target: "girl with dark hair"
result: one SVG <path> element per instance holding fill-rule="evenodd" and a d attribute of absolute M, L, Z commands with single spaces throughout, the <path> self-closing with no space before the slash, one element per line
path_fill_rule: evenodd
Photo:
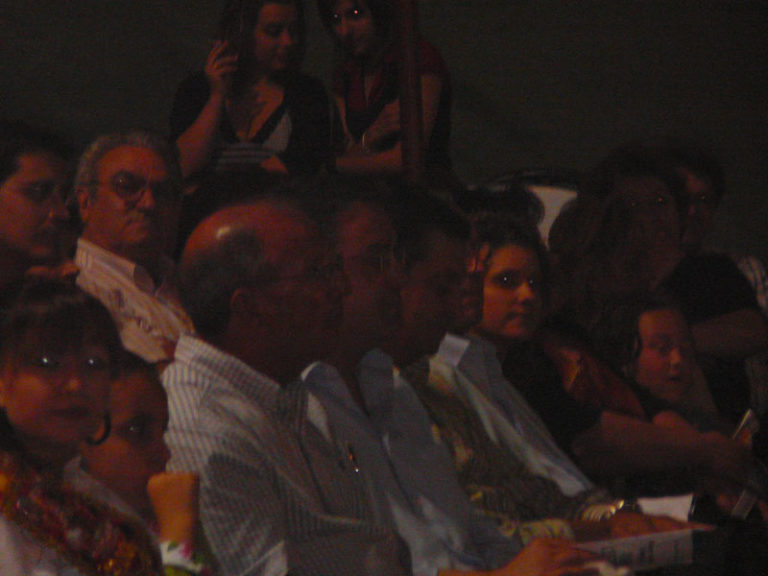
<path fill-rule="evenodd" d="M 322 83 L 299 72 L 305 44 L 305 28 L 301 0 L 229 0 L 222 13 L 218 36 L 208 56 L 204 71 L 187 78 L 178 89 L 171 115 L 171 134 L 179 148 L 184 178 L 204 176 L 209 173 L 260 171 L 295 174 L 316 172 L 332 155 L 331 107 Z"/>
<path fill-rule="evenodd" d="M 340 172 L 392 174 L 402 172 L 399 87 L 401 55 L 394 41 L 394 8 L 392 0 L 318 0 L 318 8 L 321 20 L 337 42 L 342 58 L 334 77 L 334 94 L 347 138 L 346 151 L 336 159 L 336 167 Z M 448 70 L 439 52 L 428 42 L 420 40 L 416 48 L 418 57 L 422 96 L 422 117 L 426 167 L 429 176 L 438 177 L 443 176 L 450 171 L 449 147 L 451 92 Z"/>
<path fill-rule="evenodd" d="M 72 285 L 48 281 L 42 281 L 24 290 L 4 321 L 0 343 L 0 560 L 3 576 L 110 575 L 145 574 L 151 576 L 161 573 L 160 557 L 148 535 L 128 518 L 74 490 L 62 481 L 65 465 L 76 456 L 81 442 L 101 443 L 110 433 L 109 406 L 109 385 L 120 349 L 119 338 L 109 313 L 101 304 Z"/>

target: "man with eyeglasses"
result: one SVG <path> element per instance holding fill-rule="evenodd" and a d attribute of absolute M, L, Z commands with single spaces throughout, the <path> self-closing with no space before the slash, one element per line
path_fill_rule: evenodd
<path fill-rule="evenodd" d="M 424 354 L 433 352 L 451 323 L 462 277 L 469 227 L 464 219 L 439 200 L 405 189 L 394 195 L 373 180 L 336 179 L 332 184 L 338 203 L 335 221 L 337 248 L 342 257 L 350 288 L 344 299 L 344 313 L 339 343 L 323 362 L 317 362 L 302 373 L 306 387 L 324 404 L 330 423 L 371 502 L 377 523 L 397 531 L 409 546 L 414 576 L 435 576 L 441 573 L 482 574 L 491 569 L 510 576 L 522 573 L 537 575 L 568 563 L 572 574 L 582 574 L 582 562 L 591 557 L 559 541 L 540 541 L 525 550 L 518 539 L 504 537 L 489 518 L 481 517 L 459 484 L 449 454 L 432 433 L 433 425 L 415 393 L 394 365 L 404 366 Z"/>
<path fill-rule="evenodd" d="M 118 326 L 124 346 L 149 362 L 155 363 L 169 360 L 179 336 L 193 328 L 178 299 L 174 267 L 165 250 L 175 241 L 181 198 L 181 175 L 176 152 L 166 141 L 150 133 L 131 132 L 102 136 L 93 142 L 80 159 L 75 184 L 83 231 L 78 241 L 75 262 L 80 270 L 77 282 L 82 288 L 102 301 L 110 311 Z"/>
<path fill-rule="evenodd" d="M 393 531 L 374 525 L 358 474 L 320 404 L 297 381 L 303 368 L 328 354 L 338 341 L 346 283 L 331 246 L 303 204 L 286 198 L 295 187 L 280 188 L 281 198 L 270 197 L 220 210 L 203 221 L 191 234 L 181 260 L 182 299 L 195 324 L 196 335 L 181 336 L 173 362 L 162 375 L 169 398 L 170 420 L 167 438 L 172 455 L 169 469 L 195 471 L 200 475 L 202 529 L 216 561 L 216 576 L 343 575 L 393 576 L 407 573 L 406 551 Z"/>

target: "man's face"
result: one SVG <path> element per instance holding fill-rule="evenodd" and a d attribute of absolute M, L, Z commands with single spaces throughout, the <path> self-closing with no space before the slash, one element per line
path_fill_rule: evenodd
<path fill-rule="evenodd" d="M 423 259 L 414 263 L 404 278 L 404 285 L 401 291 L 403 309 L 401 330 L 399 336 L 403 348 L 407 347 L 414 360 L 421 356 L 435 352 L 446 332 L 454 326 L 461 309 L 461 284 L 465 276 L 467 250 L 466 243 L 460 240 L 452 239 L 440 232 L 434 231 L 427 238 L 427 248 Z"/>
<path fill-rule="evenodd" d="M 78 197 L 84 228 L 83 237 L 105 249 L 140 264 L 155 260 L 165 245 L 165 235 L 176 228 L 179 205 L 179 192 L 172 183 L 168 167 L 158 154 L 147 148 L 132 146 L 120 146 L 104 155 L 98 165 L 95 197 L 91 197 L 89 190 L 78 190 Z"/>
<path fill-rule="evenodd" d="M 17 161 L 18 169 L 0 184 L 0 249 L 9 251 L 26 261 L 29 265 L 54 261 L 60 256 L 61 237 L 64 226 L 69 216 L 64 204 L 68 179 L 67 164 L 61 159 L 48 153 L 41 152 L 21 155 Z"/>
<path fill-rule="evenodd" d="M 685 216 L 682 243 L 685 250 L 690 253 L 696 253 L 701 249 L 707 237 L 711 232 L 714 226 L 714 218 L 718 203 L 710 181 L 706 178 L 702 177 L 687 169 L 682 168 L 678 170 L 685 183 L 685 193 L 687 197 L 687 212 Z"/>
<path fill-rule="evenodd" d="M 399 265 L 393 257 L 393 247 L 395 240 L 395 233 L 388 215 L 363 204 L 355 204 L 340 215 L 337 235 L 338 249 L 342 257 L 349 284 L 350 291 L 344 299 L 344 320 L 342 326 L 342 347 L 353 346 L 357 349 L 364 351 L 380 346 L 392 337 L 399 322 L 401 309 L 400 300 L 400 291 L 402 284 L 402 276 Z"/>
<path fill-rule="evenodd" d="M 265 260 L 275 268 L 275 278 L 260 290 L 265 307 L 265 312 L 262 317 L 264 331 L 286 354 L 285 362 L 294 365 L 297 373 L 311 362 L 327 357 L 337 344 L 341 326 L 346 282 L 340 262 L 328 242 L 320 233 L 319 228 L 305 217 L 294 212 L 276 211 L 266 224 L 264 235 Z"/>

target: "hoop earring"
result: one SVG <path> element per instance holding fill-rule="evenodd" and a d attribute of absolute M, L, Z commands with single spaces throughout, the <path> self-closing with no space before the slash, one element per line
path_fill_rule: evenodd
<path fill-rule="evenodd" d="M 109 412 L 105 412 L 104 421 L 103 431 L 102 435 L 95 439 L 90 437 L 86 438 L 85 441 L 88 445 L 92 446 L 96 446 L 100 445 L 106 441 L 109 436 L 111 432 L 111 417 Z"/>

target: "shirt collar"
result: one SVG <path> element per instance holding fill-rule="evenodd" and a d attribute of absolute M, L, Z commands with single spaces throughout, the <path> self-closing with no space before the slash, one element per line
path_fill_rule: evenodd
<path fill-rule="evenodd" d="M 161 257 L 161 283 L 157 286 L 146 268 L 113 252 L 109 251 L 82 237 L 77 240 L 77 248 L 75 263 L 81 265 L 89 260 L 96 262 L 100 265 L 111 269 L 120 275 L 130 278 L 141 291 L 152 294 L 161 289 L 172 268 L 172 264 L 169 258 Z"/>

